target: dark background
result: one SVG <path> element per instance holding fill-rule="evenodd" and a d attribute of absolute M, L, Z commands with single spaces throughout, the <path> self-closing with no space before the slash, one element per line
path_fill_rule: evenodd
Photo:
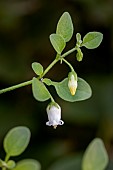
<path fill-rule="evenodd" d="M 53 60 L 55 56 L 55 52 L 52 47 L 49 41 L 49 35 L 55 32 L 56 25 L 63 12 L 68 11 L 72 18 L 74 26 L 74 34 L 72 40 L 67 45 L 67 49 L 73 48 L 75 44 L 75 36 L 77 32 L 81 32 L 82 38 L 87 32 L 94 31 L 103 32 L 104 38 L 100 46 L 96 49 L 90 50 L 83 48 L 84 58 L 82 62 L 77 62 L 75 58 L 76 52 L 67 57 L 74 67 L 79 77 L 81 77 L 87 81 L 92 88 L 93 94 L 91 98 L 85 101 L 73 103 L 66 102 L 60 99 L 53 88 L 50 89 L 54 97 L 62 108 L 62 120 L 66 123 L 62 126 L 60 126 L 55 130 L 51 127 L 47 127 L 45 124 L 47 120 L 46 108 L 49 101 L 44 102 L 42 103 L 35 100 L 32 95 L 31 85 L 0 95 L 0 137 L 1 157 L 5 155 L 2 145 L 3 139 L 8 130 L 15 126 L 24 125 L 30 128 L 32 135 L 29 146 L 23 154 L 15 158 L 16 161 L 25 158 L 33 158 L 40 161 L 43 170 L 64 170 L 75 169 L 80 170 L 80 166 L 82 155 L 89 143 L 96 137 L 102 138 L 105 144 L 110 160 L 109 167 L 106 169 L 112 169 L 113 153 L 113 0 L 53 0 L 55 1 L 47 0 L 1 0 L 0 3 L 0 89 L 8 87 L 31 79 L 35 75 L 32 70 L 31 67 L 32 62 L 36 61 L 41 63 L 46 68 Z M 60 82 L 68 73 L 68 67 L 64 65 L 56 64 L 54 68 L 46 75 L 47 77 Z"/>

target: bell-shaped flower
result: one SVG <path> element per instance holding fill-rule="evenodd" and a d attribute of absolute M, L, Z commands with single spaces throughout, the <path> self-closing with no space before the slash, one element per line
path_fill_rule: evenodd
<path fill-rule="evenodd" d="M 77 87 L 77 74 L 73 71 L 69 73 L 68 76 L 68 85 L 71 95 L 75 95 Z"/>
<path fill-rule="evenodd" d="M 52 127 L 56 128 L 58 124 L 59 125 L 63 125 L 64 123 L 61 119 L 61 107 L 57 104 L 58 103 L 52 102 L 47 106 L 46 112 L 47 110 L 48 120 L 50 121 L 46 122 L 46 125 L 50 126 L 54 126 Z"/>

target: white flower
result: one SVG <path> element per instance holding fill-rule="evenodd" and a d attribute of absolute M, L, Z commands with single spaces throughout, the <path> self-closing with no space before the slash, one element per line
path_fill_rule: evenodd
<path fill-rule="evenodd" d="M 54 126 L 52 127 L 56 128 L 58 124 L 59 125 L 63 125 L 64 123 L 61 119 L 61 108 L 57 103 L 53 102 L 48 105 L 46 111 L 47 109 L 48 119 L 50 121 L 46 122 L 46 125 L 50 126 Z"/>
<path fill-rule="evenodd" d="M 68 77 L 69 81 L 68 80 L 68 85 L 71 95 L 75 95 L 77 87 L 77 76 L 75 72 L 70 72 Z"/>

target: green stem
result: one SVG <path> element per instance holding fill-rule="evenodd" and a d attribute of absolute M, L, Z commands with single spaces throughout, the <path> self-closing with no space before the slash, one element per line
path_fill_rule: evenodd
<path fill-rule="evenodd" d="M 55 64 L 60 60 L 62 59 L 60 58 L 65 59 L 63 58 L 70 54 L 76 50 L 76 47 L 75 47 L 73 48 L 67 52 L 65 53 L 59 58 L 56 57 L 54 61 L 47 67 L 43 73 L 39 78 L 42 78 Z M 32 84 L 32 80 L 30 80 L 25 82 L 24 82 L 17 85 L 12 86 L 4 89 L 0 90 L 0 94 L 13 90 L 24 86 Z M 70 65 L 71 70 L 72 68 L 72 66 Z M 65 61 L 66 63 L 66 60 Z M 68 64 L 69 66 L 69 63 Z"/>
<path fill-rule="evenodd" d="M 6 162 L 9 160 L 10 156 L 9 154 L 6 154 L 5 161 Z"/>
<path fill-rule="evenodd" d="M 13 90 L 24 86 L 29 85 L 33 82 L 32 81 L 31 79 L 30 81 L 28 81 L 21 83 L 17 85 L 12 86 L 4 89 L 0 90 L 0 94 Z"/>
<path fill-rule="evenodd" d="M 70 67 L 71 71 L 74 71 L 74 69 L 70 63 L 66 60 L 63 58 L 62 60 Z"/>
<path fill-rule="evenodd" d="M 59 60 L 55 58 L 55 60 L 53 60 L 53 61 L 45 70 L 41 76 L 41 78 L 44 77 L 45 73 L 46 75 L 47 73 L 58 61 Z"/>
<path fill-rule="evenodd" d="M 76 50 L 76 47 L 73 48 L 65 53 L 61 56 L 63 58 L 70 54 Z"/>
<path fill-rule="evenodd" d="M 51 101 L 54 102 L 55 102 L 55 101 L 51 94 L 50 95 Z"/>

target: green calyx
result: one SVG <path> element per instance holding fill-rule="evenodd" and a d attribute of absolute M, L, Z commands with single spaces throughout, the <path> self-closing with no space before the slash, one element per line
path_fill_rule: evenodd
<path fill-rule="evenodd" d="M 69 72 L 68 77 L 69 80 L 71 80 L 71 77 L 74 76 L 74 77 L 77 82 L 77 75 L 75 71 L 71 71 L 73 72 Z"/>
<path fill-rule="evenodd" d="M 59 105 L 55 102 L 50 102 L 47 107 L 49 107 L 49 111 L 50 109 L 50 108 L 54 106 L 59 109 Z"/>

